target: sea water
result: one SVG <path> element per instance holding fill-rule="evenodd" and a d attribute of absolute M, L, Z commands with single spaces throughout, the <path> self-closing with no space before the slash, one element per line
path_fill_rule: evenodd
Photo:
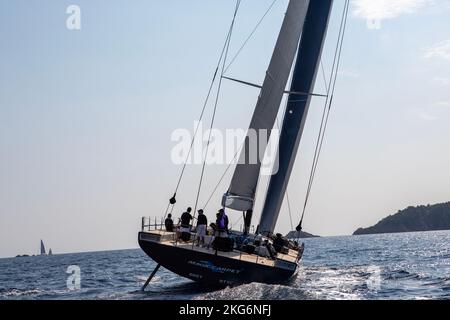
<path fill-rule="evenodd" d="M 0 299 L 131 299 L 135 300 L 156 299 L 255 299 L 259 300 L 284 299 L 299 300 L 324 299 L 450 299 L 450 231 L 415 233 L 304 239 L 306 247 L 303 261 L 297 278 L 288 285 L 269 285 L 256 283 L 218 290 L 207 289 L 189 280 L 180 277 L 162 268 L 144 293 L 139 290 L 155 266 L 154 262 L 139 249 L 18 258 L 0 259 Z"/>

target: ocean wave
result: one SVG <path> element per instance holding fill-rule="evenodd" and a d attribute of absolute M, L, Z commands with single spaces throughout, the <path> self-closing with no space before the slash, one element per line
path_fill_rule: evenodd
<path fill-rule="evenodd" d="M 2 296 L 6 298 L 16 297 L 29 296 L 38 295 L 42 293 L 42 291 L 38 289 L 21 290 L 21 289 L 12 288 L 10 289 L 5 289 L 4 292 L 0 292 L 0 296 Z"/>
<path fill-rule="evenodd" d="M 319 300 L 400 299 L 404 300 L 417 299 L 450 299 L 450 257 L 448 247 L 448 236 L 431 237 L 427 234 L 416 233 L 403 235 L 380 235 L 364 238 L 345 237 L 335 238 L 321 238 L 308 241 L 303 263 L 300 268 L 297 278 L 287 285 L 269 285 L 256 283 L 227 288 L 223 290 L 208 289 L 161 268 L 145 292 L 139 291 L 156 264 L 140 250 L 136 250 L 60 255 L 34 263 L 16 259 L 0 259 L 0 286 L 0 299 L 65 299 L 140 300 L 203 299 L 226 300 L 234 299 L 277 300 Z M 66 282 L 69 276 L 66 272 L 67 266 L 79 263 L 81 271 L 81 290 L 68 291 Z"/>

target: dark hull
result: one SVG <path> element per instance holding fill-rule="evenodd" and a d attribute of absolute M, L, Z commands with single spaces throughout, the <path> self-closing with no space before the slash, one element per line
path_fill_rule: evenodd
<path fill-rule="evenodd" d="M 297 264 L 281 261 L 277 261 L 275 267 L 268 266 L 216 255 L 212 252 L 211 254 L 190 250 L 174 246 L 165 245 L 154 241 L 142 239 L 140 232 L 139 237 L 139 245 L 146 254 L 156 262 L 165 268 L 181 276 L 206 285 L 213 286 L 221 286 L 236 285 L 255 282 L 273 284 L 285 283 L 292 279 L 296 274 L 298 268 Z"/>

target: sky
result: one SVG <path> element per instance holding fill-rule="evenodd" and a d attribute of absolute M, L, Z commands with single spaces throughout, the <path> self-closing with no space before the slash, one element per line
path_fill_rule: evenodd
<path fill-rule="evenodd" d="M 193 132 L 234 10 L 234 1 L 176 0 L 98 0 L 94 1 L 0 0 L 0 222 L 0 257 L 38 253 L 40 238 L 57 253 L 136 248 L 142 216 L 162 217 L 182 167 L 171 162 L 172 132 L 184 128 Z M 305 231 L 325 236 L 347 235 L 411 205 L 450 202 L 450 0 L 352 0 L 340 71 L 326 139 L 304 224 Z M 255 83 L 263 81 L 288 0 L 278 0 L 255 34 L 227 72 L 228 76 Z M 298 222 L 303 203 L 323 105 L 322 99 L 314 97 L 289 187 L 294 227 Z M 217 112 L 216 129 L 247 128 L 259 93 L 257 89 L 224 81 Z M 273 0 L 243 0 L 230 47 L 230 54 L 234 55 Z M 188 206 L 194 206 L 201 165 L 189 165 L 178 195 L 175 217 Z M 326 74 L 330 72 L 343 0 L 336 0 L 322 60 Z M 226 166 L 208 165 L 199 203 L 205 203 Z M 212 219 L 229 184 L 229 173 L 205 210 Z M 77 5 L 81 11 L 81 30 L 67 29 L 67 7 Z M 285 233 L 292 228 L 285 204 L 276 229 Z M 267 181 L 262 178 L 255 211 L 255 224 L 259 216 Z M 323 81 L 319 76 L 315 92 L 325 92 Z M 231 221 L 238 227 L 240 214 L 229 213 Z M 209 121 L 212 109 L 209 105 L 205 121 Z"/>

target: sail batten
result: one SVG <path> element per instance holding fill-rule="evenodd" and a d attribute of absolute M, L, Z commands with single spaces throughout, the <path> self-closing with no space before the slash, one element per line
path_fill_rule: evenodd
<path fill-rule="evenodd" d="M 236 168 L 228 191 L 223 198 L 222 205 L 233 210 L 243 211 L 252 210 L 261 168 L 261 162 L 276 120 L 292 67 L 308 9 L 309 0 L 290 0 L 288 7 L 274 51 L 271 61 L 264 80 L 254 113 L 238 164 Z M 254 140 L 250 139 L 252 133 L 256 133 Z"/>
<path fill-rule="evenodd" d="M 263 209 L 259 226 L 259 232 L 265 234 L 273 233 L 276 225 L 292 170 L 294 165 L 312 97 L 310 95 L 305 99 L 298 100 L 298 96 L 291 94 L 288 99 L 287 108 L 284 118 L 280 137 L 278 157 L 279 155 L 278 167 L 278 171 L 271 177 Z M 309 6 L 305 24 L 299 47 L 290 90 L 292 92 L 313 92 L 314 87 L 327 30 L 333 4 L 333 0 L 322 0 L 318 1 L 311 1 Z"/>

